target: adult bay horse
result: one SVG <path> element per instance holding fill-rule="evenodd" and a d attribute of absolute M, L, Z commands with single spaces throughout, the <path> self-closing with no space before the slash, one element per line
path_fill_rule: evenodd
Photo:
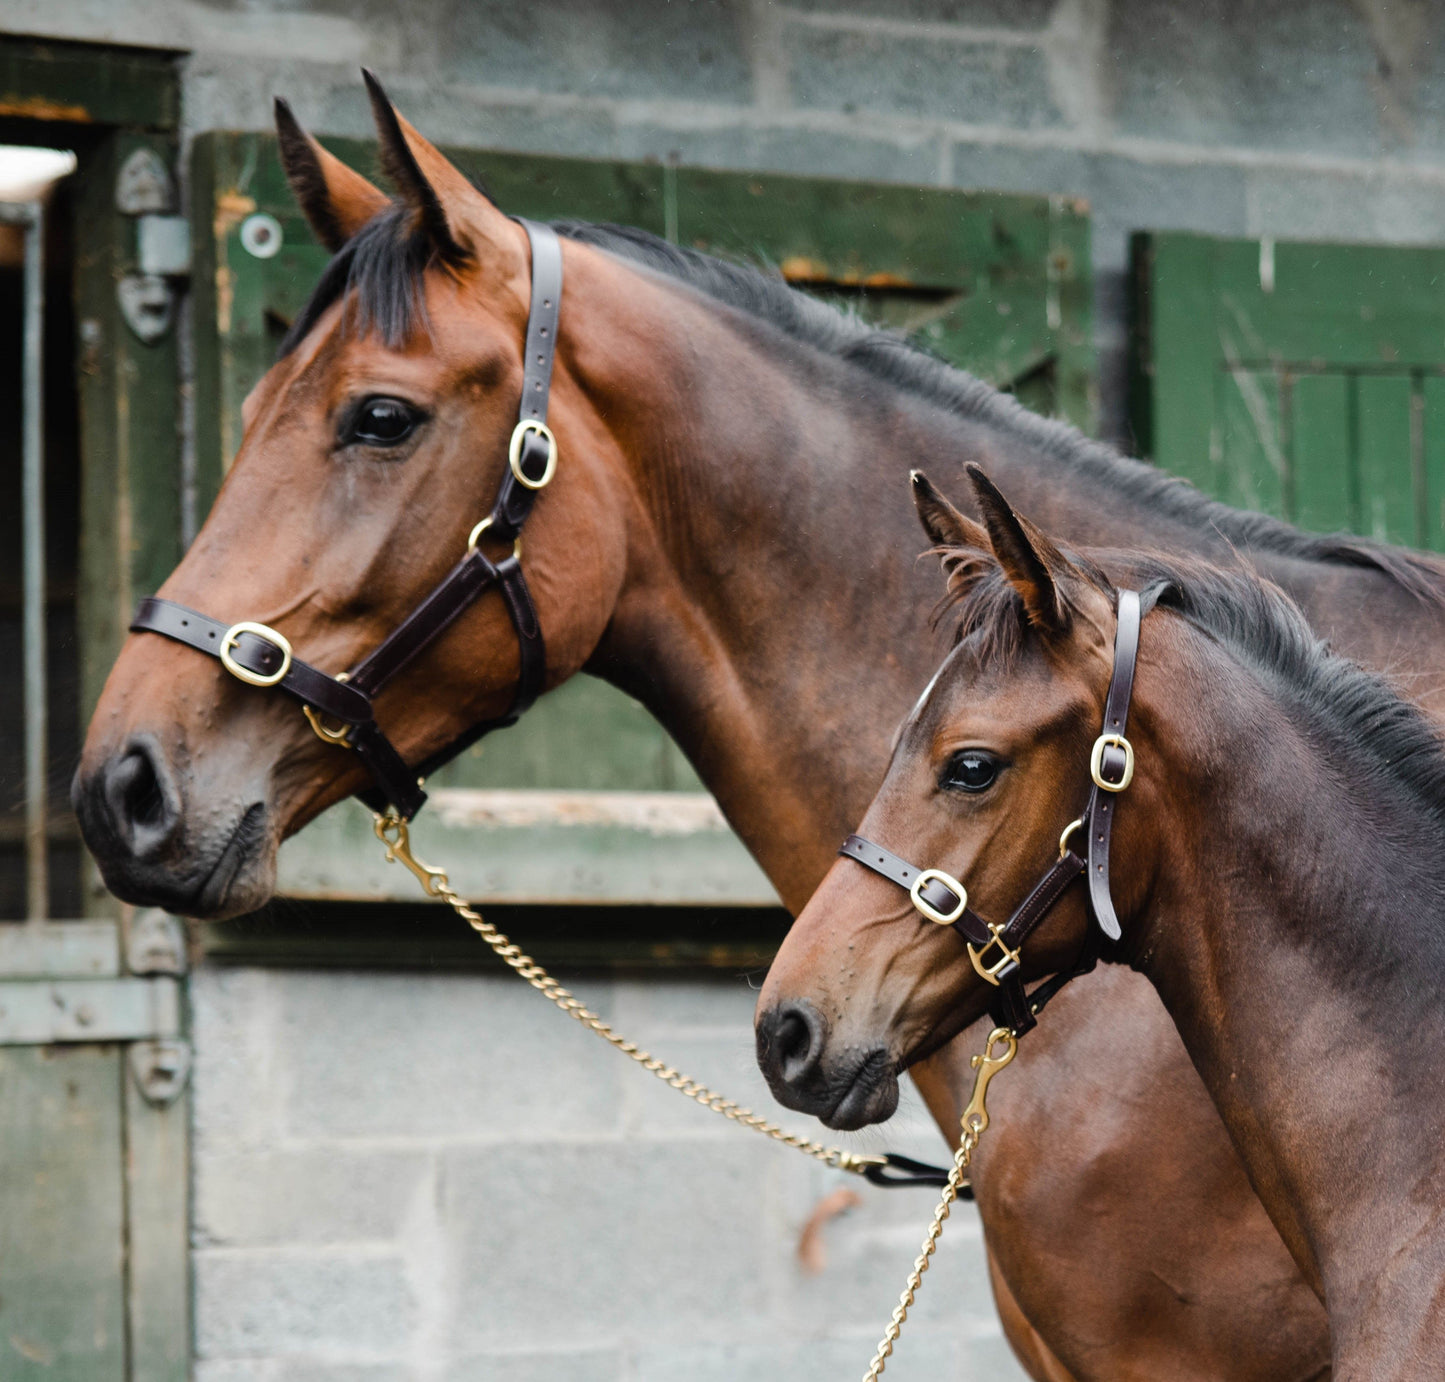
<path fill-rule="evenodd" d="M 682 746 L 792 911 L 801 909 L 885 770 L 889 734 L 934 667 L 930 574 L 906 557 L 914 527 L 903 477 L 918 457 L 983 460 L 1041 519 L 1079 542 L 1151 541 L 1226 558 L 1238 546 L 1305 603 L 1315 626 L 1362 659 L 1398 672 L 1422 697 L 1445 690 L 1445 621 L 1434 567 L 1386 548 L 1312 536 L 1210 503 L 1189 488 L 1025 411 L 990 388 L 761 275 L 611 227 L 562 225 L 565 274 L 550 415 L 562 459 L 528 523 L 522 561 L 544 631 L 549 685 L 587 668 L 643 700 Z M 265 621 L 313 665 L 337 673 L 380 644 L 456 560 L 497 492 L 520 395 L 530 282 L 529 238 L 395 113 L 373 85 L 383 159 L 399 195 L 394 200 L 334 159 L 279 112 L 283 156 L 299 201 L 320 239 L 337 252 L 274 365 L 246 402 L 244 442 L 204 528 L 160 594 L 220 619 Z M 1108 1023 L 1066 1005 L 1030 1058 L 1035 1106 L 1006 1120 L 1010 1175 L 978 1186 L 1005 1328 L 1036 1377 L 1241 1377 L 1237 1359 L 1262 1359 L 1254 1377 L 1299 1377 L 1327 1353 L 1324 1317 L 1259 1204 L 1178 1039 L 1148 985 L 1120 973 Z M 95 712 L 73 793 L 87 841 L 118 896 L 198 916 L 256 908 L 272 893 L 277 843 L 368 780 L 354 753 L 322 742 L 284 698 L 243 684 L 191 649 L 144 632 L 125 644 Z M 509 706 L 519 673 L 518 642 L 501 599 L 483 597 L 381 694 L 376 711 L 392 741 L 413 764 Z M 956 1126 L 945 1051 L 917 1079 L 942 1127 Z M 1097 1088 L 1095 1054 L 1125 1034 L 1136 1059 L 1125 1082 Z M 1141 1213 L 1141 1185 L 1185 1185 L 1172 1217 Z"/>
<path fill-rule="evenodd" d="M 792 1106 L 825 1113 L 841 1100 L 886 1105 L 898 1071 L 958 1025 L 954 1015 L 1027 980 L 1071 972 L 1082 952 L 1134 967 L 1157 988 L 1273 1219 L 1328 1309 L 1336 1382 L 1396 1382 L 1440 1377 L 1445 1349 L 1445 1018 L 1438 998 L 1445 971 L 1445 879 L 1438 857 L 1445 820 L 1445 748 L 1435 724 L 1378 678 L 1326 650 L 1286 595 L 1246 572 L 1173 557 L 1073 558 L 1015 513 L 979 471 L 974 475 L 985 528 L 952 511 L 955 544 L 944 551 L 960 612 L 958 643 L 902 731 L 886 778 L 847 850 L 791 929 L 759 999 L 760 1048 L 773 1089 Z M 917 913 L 889 853 L 935 874 Z M 807 1025 L 806 1050 L 768 1039 L 782 1021 Z M 1133 1062 L 1129 1033 L 1120 1032 L 1112 1068 Z M 986 1176 L 1010 1150 L 981 1144 Z M 1080 991 L 1108 1023 L 1107 993 Z M 1007 1119 L 1001 1080 L 994 1085 L 997 1118 Z M 1127 570 L 1127 593 L 1104 570 Z M 1027 1072 L 1026 1040 L 1011 1075 Z"/>

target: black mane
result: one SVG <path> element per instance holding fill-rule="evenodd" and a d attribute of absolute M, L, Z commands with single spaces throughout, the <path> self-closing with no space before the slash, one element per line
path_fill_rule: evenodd
<path fill-rule="evenodd" d="M 983 381 L 888 333 L 790 287 L 781 276 L 677 246 L 640 229 L 576 221 L 557 221 L 556 232 L 672 278 L 717 301 L 766 321 L 789 337 L 861 369 L 887 387 L 907 393 L 1017 439 L 1167 519 L 1218 533 L 1238 548 L 1380 570 L 1426 605 L 1445 606 L 1443 571 L 1423 556 L 1350 536 L 1308 534 L 1269 516 L 1235 509 L 1206 497 L 1191 485 L 1088 438 L 1068 423 L 1039 416 Z M 424 235 L 414 232 L 409 214 L 399 203 L 367 223 L 333 258 L 281 344 L 282 357 L 295 348 L 334 301 L 349 296 L 357 330 L 376 330 L 390 346 L 400 346 L 427 323 L 421 281 L 429 268 L 440 267 Z"/>

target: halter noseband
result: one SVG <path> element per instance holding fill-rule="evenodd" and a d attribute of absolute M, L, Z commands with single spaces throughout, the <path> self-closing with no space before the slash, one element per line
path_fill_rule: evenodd
<path fill-rule="evenodd" d="M 1001 927 L 987 921 L 968 907 L 966 887 L 942 869 L 921 869 L 874 842 L 856 834 L 848 836 L 839 852 L 908 891 L 916 909 L 933 923 L 951 926 L 964 938 L 975 971 L 998 990 L 990 1010 L 996 1025 L 1020 1036 L 1035 1025 L 1038 1012 L 1069 980 L 1092 969 L 1098 957 L 1099 934 L 1116 941 L 1122 932 L 1110 897 L 1109 850 L 1114 814 L 1114 796 L 1129 786 L 1134 772 L 1134 751 L 1125 734 L 1137 660 L 1141 614 L 1139 592 L 1120 591 L 1113 669 L 1105 705 L 1102 732 L 1093 745 L 1090 764 L 1092 786 L 1084 813 L 1065 828 L 1059 842 L 1059 857 Z M 1089 909 L 1098 929 L 1090 928 L 1082 954 L 1072 968 L 1043 982 L 1032 994 L 1025 994 L 1020 969 L 1020 947 L 1080 874 L 1088 872 Z M 1083 830 L 1087 847 L 1082 855 L 1073 848 L 1072 841 Z"/>
<path fill-rule="evenodd" d="M 521 531 L 540 491 L 551 481 L 557 464 L 557 444 L 546 422 L 562 287 L 562 256 L 558 237 L 550 227 L 518 218 L 531 242 L 532 281 L 519 418 L 508 446 L 508 467 L 490 513 L 472 528 L 464 557 L 380 645 L 352 669 L 334 677 L 296 658 L 286 637 L 264 624 L 248 621 L 228 625 L 167 599 L 142 598 L 129 629 L 160 634 L 218 658 L 229 673 L 250 686 L 279 688 L 299 700 L 314 730 L 325 742 L 350 746 L 367 766 L 375 785 L 357 795 L 372 809 L 410 820 L 426 801 L 423 779 L 488 732 L 513 724 L 541 693 L 545 679 L 545 648 L 535 608 L 520 562 Z M 500 591 L 517 635 L 521 664 L 514 698 L 506 714 L 476 726 L 419 765 L 409 767 L 376 722 L 373 698 L 479 597 L 493 585 Z M 513 544 L 511 554 L 494 563 L 477 546 L 484 532 Z"/>

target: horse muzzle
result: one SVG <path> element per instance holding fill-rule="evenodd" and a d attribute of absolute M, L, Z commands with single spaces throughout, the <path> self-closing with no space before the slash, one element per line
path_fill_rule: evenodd
<path fill-rule="evenodd" d="M 814 1115 L 831 1129 L 852 1130 L 888 1119 L 896 1109 L 899 1096 L 896 1063 L 886 1046 L 830 1042 L 829 1024 L 806 1000 L 795 1000 L 760 1012 L 756 1024 L 757 1059 L 775 1097 L 788 1108 Z"/>
<path fill-rule="evenodd" d="M 268 899 L 274 887 L 274 857 L 265 802 L 230 796 L 199 810 L 156 740 L 148 735 L 133 735 L 116 751 L 78 770 L 72 786 L 72 801 L 84 839 L 98 865 L 107 888 L 121 900 L 137 905 L 156 906 L 182 915 L 217 918 L 255 909 Z"/>

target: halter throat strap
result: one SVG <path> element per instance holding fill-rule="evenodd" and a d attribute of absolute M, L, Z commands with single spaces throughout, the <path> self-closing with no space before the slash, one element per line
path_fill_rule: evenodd
<path fill-rule="evenodd" d="M 1094 968 L 1104 939 L 1117 942 L 1121 933 L 1110 890 L 1109 859 L 1116 798 L 1132 781 L 1135 755 L 1125 733 L 1136 671 L 1142 608 L 1138 591 L 1120 591 L 1112 673 L 1105 703 L 1102 732 L 1091 749 L 1089 797 L 1082 816 L 1065 829 L 1059 844 L 1059 856 L 1001 927 L 988 922 L 967 906 L 966 887 L 941 869 L 921 869 L 876 842 L 851 834 L 838 851 L 909 892 L 916 908 L 931 921 L 953 927 L 965 942 L 975 970 L 998 991 L 990 1008 L 995 1024 L 1020 1036 L 1036 1024 L 1037 1014 L 1071 979 Z M 1019 953 L 1023 944 L 1081 874 L 1087 874 L 1089 911 L 1094 923 L 1073 967 L 1045 981 L 1030 995 L 1024 991 Z M 1082 853 L 1073 846 L 1081 831 L 1085 841 Z"/>
<path fill-rule="evenodd" d="M 246 621 L 229 625 L 169 600 L 153 597 L 141 599 L 130 630 L 156 633 L 218 658 L 229 673 L 253 686 L 280 689 L 302 703 L 319 737 L 352 748 L 368 768 L 373 786 L 357 795 L 373 810 L 412 819 L 427 799 L 421 781 L 484 734 L 512 724 L 533 704 L 545 685 L 545 646 L 533 600 L 520 563 L 520 534 L 540 492 L 551 481 L 557 462 L 557 444 L 546 422 L 555 353 L 562 287 L 562 254 L 558 236 L 549 226 L 519 218 L 531 245 L 532 279 L 519 416 L 508 449 L 508 464 L 489 515 L 473 528 L 466 554 L 380 645 L 349 671 L 335 677 L 297 658 L 284 634 L 265 625 Z M 504 715 L 475 726 L 420 765 L 408 766 L 375 720 L 373 699 L 488 589 L 498 588 L 519 642 L 519 670 L 512 704 Z M 477 545 L 483 533 L 514 543 L 511 554 L 494 562 Z"/>

